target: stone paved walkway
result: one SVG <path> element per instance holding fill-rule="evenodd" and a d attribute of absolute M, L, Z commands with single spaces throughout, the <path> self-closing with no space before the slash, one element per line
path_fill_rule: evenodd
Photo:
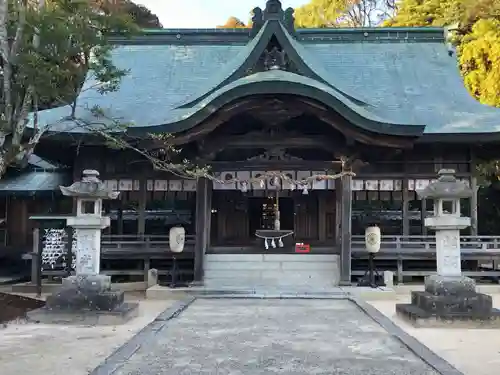
<path fill-rule="evenodd" d="M 200 374 L 263 375 L 279 374 L 296 375 L 336 375 L 392 375 L 438 375 L 435 371 L 357 307 L 354 303 L 346 300 L 306 300 L 218 299 L 198 299 L 177 317 L 162 325 L 145 340 L 129 359 L 113 370 L 114 375 Z"/>

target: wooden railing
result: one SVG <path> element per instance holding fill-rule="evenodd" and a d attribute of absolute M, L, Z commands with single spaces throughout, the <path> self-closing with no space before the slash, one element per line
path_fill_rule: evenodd
<path fill-rule="evenodd" d="M 105 259 L 109 256 L 126 255 L 132 255 L 137 252 L 142 258 L 145 254 L 149 255 L 154 254 L 158 255 L 165 254 L 165 256 L 172 255 L 169 246 L 169 235 L 103 235 L 101 241 L 101 253 L 103 258 Z M 195 235 L 186 235 L 185 240 L 185 250 L 180 254 L 187 253 L 191 253 L 194 251 L 195 239 Z"/>
<path fill-rule="evenodd" d="M 169 235 L 102 235 L 101 242 L 101 260 L 105 260 L 114 262 L 117 260 L 132 261 L 132 266 L 128 266 L 127 269 L 108 269 L 104 266 L 101 273 L 113 276 L 142 276 L 146 281 L 148 272 L 154 262 L 164 260 L 171 261 L 174 255 L 170 250 L 169 243 Z M 185 260 L 188 262 L 194 258 L 195 235 L 186 235 L 184 252 L 176 253 L 174 257 L 181 262 Z M 42 271 L 43 276 L 57 277 L 66 276 L 69 270 L 59 269 L 46 269 Z M 158 269 L 158 275 L 170 275 L 172 269 Z M 183 270 L 181 269 L 176 272 L 181 276 L 185 274 L 192 274 L 192 270 Z M 34 279 L 36 272 L 32 272 L 32 279 Z M 101 264 L 105 266 L 105 261 Z"/>
<path fill-rule="evenodd" d="M 169 237 L 165 235 L 102 235 L 101 259 L 110 261 L 119 260 L 132 260 L 138 262 L 136 266 L 131 269 L 124 270 L 104 269 L 103 273 L 110 275 L 122 275 L 137 276 L 142 275 L 146 279 L 148 271 L 151 267 L 151 261 L 172 259 L 173 255 L 169 247 Z M 398 283 L 402 283 L 405 276 L 426 276 L 434 272 L 424 267 L 418 268 L 405 266 L 407 261 L 430 260 L 436 260 L 436 245 L 434 236 L 382 236 L 381 250 L 376 256 L 377 261 L 388 261 L 382 264 L 392 264 Z M 500 268 L 496 265 L 500 263 L 500 236 L 460 236 L 460 243 L 463 262 L 472 261 L 481 265 L 475 269 L 464 271 L 464 275 L 474 277 L 489 277 L 500 279 Z M 365 248 L 365 237 L 356 235 L 352 237 L 352 258 L 360 260 L 367 259 L 368 254 Z M 186 235 L 185 251 L 176 255 L 176 259 L 191 261 L 194 257 L 195 235 Z M 64 271 L 49 271 L 43 271 L 43 275 L 64 276 Z M 363 275 L 364 271 L 356 269 L 351 272 L 356 276 Z M 162 275 L 168 275 L 171 271 L 163 269 L 158 272 Z M 487 269 L 480 266 L 486 263 L 490 263 Z"/>
<path fill-rule="evenodd" d="M 421 253 L 436 252 L 436 242 L 434 236 L 382 236 L 381 247 L 381 253 L 396 253 L 403 252 L 408 253 L 410 252 Z M 460 236 L 460 246 L 463 253 L 500 253 L 500 236 Z M 353 250 L 360 250 L 365 248 L 365 240 L 364 236 L 357 236 L 352 236 L 352 244 Z"/>
<path fill-rule="evenodd" d="M 381 261 L 392 261 L 396 260 L 396 267 L 395 272 L 398 283 L 402 283 L 405 276 L 426 276 L 436 272 L 425 270 L 405 267 L 405 262 L 419 260 L 435 260 L 436 256 L 436 242 L 434 236 L 382 236 L 381 248 L 380 252 L 376 255 L 376 260 Z M 464 270 L 463 274 L 470 277 L 489 278 L 498 281 L 500 278 L 500 236 L 460 236 L 461 257 L 463 262 L 473 262 L 474 266 L 469 263 L 468 270 Z M 352 236 L 352 253 L 353 259 L 366 259 L 368 254 L 365 248 L 365 241 L 364 236 Z M 352 274 L 356 276 L 364 274 L 363 271 L 352 270 Z"/>

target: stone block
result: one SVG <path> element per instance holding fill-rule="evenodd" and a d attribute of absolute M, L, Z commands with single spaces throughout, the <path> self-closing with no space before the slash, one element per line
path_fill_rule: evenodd
<path fill-rule="evenodd" d="M 411 294 L 412 297 L 411 304 L 419 308 L 432 314 L 442 315 L 461 314 L 469 314 L 472 316 L 488 316 L 492 310 L 492 297 L 487 295 L 478 293 L 472 293 L 468 295 L 445 295 L 447 296 L 434 295 L 427 292 L 413 291 Z"/>
<path fill-rule="evenodd" d="M 304 271 L 311 270 L 318 271 L 339 272 L 338 269 L 339 267 L 337 261 L 319 262 L 286 262 L 284 261 L 281 268 L 287 271 L 292 270 Z"/>
<path fill-rule="evenodd" d="M 78 311 L 82 310 L 91 311 L 112 311 L 118 306 L 124 303 L 124 292 L 112 291 L 97 292 L 94 290 L 79 290 L 66 288 L 56 292 L 46 298 L 46 309 L 53 310 L 57 310 Z"/>
<path fill-rule="evenodd" d="M 264 254 L 205 254 L 204 258 L 204 262 L 208 263 L 209 262 L 262 262 L 264 258 Z"/>
<path fill-rule="evenodd" d="M 120 291 L 115 291 L 111 290 L 111 277 L 103 275 L 93 275 L 89 276 L 73 276 L 68 278 L 63 281 L 63 286 L 47 298 L 44 308 L 33 311 L 28 314 L 28 319 L 34 321 L 45 323 L 57 323 L 87 325 L 110 324 L 121 324 L 137 315 L 137 304 L 132 304 L 124 303 L 124 293 Z"/>
<path fill-rule="evenodd" d="M 252 261 L 230 262 L 207 262 L 205 265 L 205 271 L 209 272 L 212 271 L 226 271 L 249 270 L 253 270 L 257 271 L 264 270 L 281 270 L 281 262 L 264 262 L 261 260 L 259 261 Z"/>
<path fill-rule="evenodd" d="M 45 324 L 53 324 L 76 325 L 88 326 L 105 325 L 117 325 L 124 324 L 138 316 L 139 310 L 139 303 L 123 303 L 112 311 L 70 311 L 66 309 L 50 309 L 45 306 L 45 307 L 28 312 L 27 317 L 28 321 Z"/>
<path fill-rule="evenodd" d="M 150 288 L 158 284 L 158 270 L 153 268 L 154 269 L 149 269 L 147 273 L 147 288 Z"/>
<path fill-rule="evenodd" d="M 72 289 L 89 291 L 93 291 L 97 293 L 111 290 L 111 276 L 103 275 L 85 275 L 83 276 L 70 276 L 62 280 L 62 289 Z"/>
<path fill-rule="evenodd" d="M 468 313 L 456 314 L 458 313 L 438 314 L 434 314 L 424 310 L 412 304 L 396 304 L 396 312 L 398 316 L 411 324 L 415 327 L 422 328 L 458 328 L 477 329 L 481 328 L 496 329 L 500 329 L 500 310 L 496 309 L 492 309 L 489 315 L 485 316 L 473 315 Z"/>
<path fill-rule="evenodd" d="M 476 285 L 474 280 L 470 278 L 462 276 L 453 277 L 436 275 L 432 275 L 425 278 L 425 291 L 431 294 L 436 295 L 468 295 L 475 292 Z"/>
<path fill-rule="evenodd" d="M 279 262 L 299 262 L 303 263 L 308 262 L 333 262 L 338 261 L 339 257 L 337 254 L 264 254 L 263 257 L 264 261 Z"/>
<path fill-rule="evenodd" d="M 392 288 L 394 285 L 394 273 L 391 271 L 384 271 L 383 274 L 384 283 L 387 287 Z"/>

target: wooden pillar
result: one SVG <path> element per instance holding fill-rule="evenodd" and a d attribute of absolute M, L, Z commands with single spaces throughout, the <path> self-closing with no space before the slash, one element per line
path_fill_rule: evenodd
<path fill-rule="evenodd" d="M 407 176 L 404 176 L 402 182 L 402 232 L 403 236 L 408 236 L 410 233 L 409 207 L 409 181 Z"/>
<path fill-rule="evenodd" d="M 470 207 L 471 227 L 470 231 L 472 236 L 478 236 L 478 189 L 477 178 L 471 175 L 470 182 L 470 186 L 473 193 L 470 202 Z"/>
<path fill-rule="evenodd" d="M 124 224 L 123 221 L 123 202 L 121 198 L 119 198 L 119 207 L 117 211 L 117 234 L 119 235 L 123 235 Z"/>
<path fill-rule="evenodd" d="M 317 199 L 318 201 L 318 239 L 321 243 L 326 241 L 326 197 L 324 193 L 324 191 L 318 191 Z"/>
<path fill-rule="evenodd" d="M 470 164 L 469 168 L 470 178 L 470 187 L 472 191 L 472 196 L 470 200 L 470 212 L 471 222 L 470 233 L 473 237 L 478 235 L 478 191 L 479 187 L 478 186 L 477 179 L 475 176 L 476 168 L 477 164 L 477 160 L 473 149 L 470 149 Z"/>
<path fill-rule="evenodd" d="M 335 179 L 335 205 L 336 203 L 335 212 L 335 242 L 337 246 L 341 246 L 341 233 L 342 211 L 342 184 L 341 179 Z"/>
<path fill-rule="evenodd" d="M 427 235 L 427 228 L 425 225 L 425 220 L 427 212 L 427 200 L 425 199 L 421 199 L 421 221 L 422 231 L 422 235 L 425 236 Z"/>
<path fill-rule="evenodd" d="M 206 240 L 205 238 L 206 247 L 207 249 L 210 245 L 211 235 L 211 220 L 212 216 L 211 212 L 212 208 L 213 188 L 213 181 L 209 180 L 207 180 L 207 200 L 206 213 L 205 228 L 205 232 Z"/>
<path fill-rule="evenodd" d="M 341 219 L 341 260 L 340 268 L 341 272 L 340 279 L 340 285 L 351 285 L 351 263 L 352 219 L 352 176 L 346 175 L 341 178 L 341 212 L 342 210 Z"/>
<path fill-rule="evenodd" d="M 208 180 L 204 178 L 199 178 L 197 182 L 196 199 L 196 218 L 195 216 L 196 224 L 196 237 L 194 259 L 194 283 L 201 283 L 203 280 L 203 261 L 204 255 L 207 245 L 208 236 L 207 236 L 209 224 L 210 217 L 207 217 L 208 209 Z"/>
<path fill-rule="evenodd" d="M 39 272 L 41 272 L 38 267 L 40 263 L 38 257 L 40 257 L 42 249 L 40 245 L 40 234 L 43 237 L 43 231 L 41 234 L 39 228 L 33 228 L 33 234 L 32 253 L 33 251 L 31 266 L 31 283 L 36 284 Z M 43 238 L 41 243 L 43 244 Z"/>
<path fill-rule="evenodd" d="M 29 244 L 31 233 L 30 234 L 28 230 L 29 226 L 28 220 L 29 221 L 30 212 L 29 212 L 27 199 L 23 199 L 21 202 L 20 209 L 21 207 L 21 212 L 17 213 L 21 216 L 21 226 L 20 231 L 22 234 L 23 241 L 22 245 L 25 246 Z"/>
<path fill-rule="evenodd" d="M 146 217 L 147 193 L 147 179 L 145 176 L 141 176 L 139 183 L 139 190 L 138 213 L 138 225 L 137 232 L 140 237 L 144 237 L 145 233 Z"/>

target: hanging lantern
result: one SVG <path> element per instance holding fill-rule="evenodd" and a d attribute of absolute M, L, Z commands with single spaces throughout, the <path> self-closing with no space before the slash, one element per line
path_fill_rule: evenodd
<path fill-rule="evenodd" d="M 241 190 L 244 194 L 245 193 L 248 191 L 248 187 L 247 182 L 241 182 Z"/>
<path fill-rule="evenodd" d="M 184 250 L 185 240 L 185 231 L 184 227 L 177 226 L 179 227 L 172 227 L 169 232 L 169 242 L 170 250 L 175 253 L 179 253 L 183 251 Z"/>
<path fill-rule="evenodd" d="M 303 195 L 308 195 L 308 189 L 306 184 L 303 188 Z"/>
<path fill-rule="evenodd" d="M 377 226 L 370 226 L 366 228 L 365 233 L 365 242 L 366 248 L 369 253 L 376 253 L 380 250 L 381 244 L 381 232 L 379 227 Z"/>
<path fill-rule="evenodd" d="M 278 241 L 278 245 L 280 248 L 284 247 L 284 245 L 281 236 Z"/>

